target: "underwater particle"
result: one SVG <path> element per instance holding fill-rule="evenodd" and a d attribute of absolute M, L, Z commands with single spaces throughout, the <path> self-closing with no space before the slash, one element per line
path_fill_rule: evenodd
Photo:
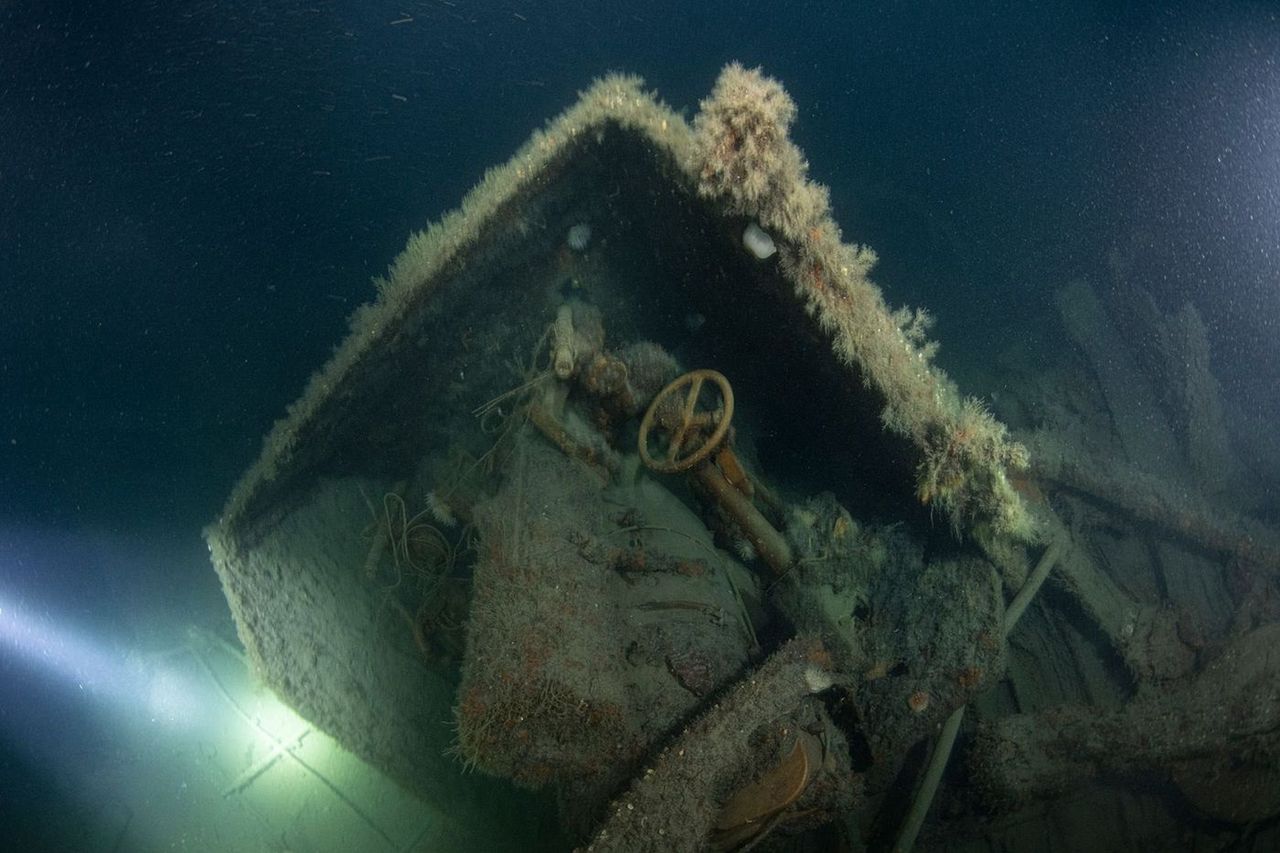
<path fill-rule="evenodd" d="M 776 246 L 771 236 L 766 232 L 755 222 L 750 222 L 744 231 L 742 238 L 743 244 L 757 259 L 764 260 L 776 253 Z"/>
<path fill-rule="evenodd" d="M 928 693 L 924 691 L 916 691 L 909 696 L 907 700 L 908 706 L 912 712 L 918 714 L 922 713 L 928 709 L 930 702 L 930 697 Z"/>
<path fill-rule="evenodd" d="M 570 249 L 579 252 L 585 251 L 591 241 L 592 231 L 590 224 L 584 222 L 574 225 L 567 231 L 566 242 Z"/>
<path fill-rule="evenodd" d="M 691 333 L 695 333 L 700 330 L 705 323 L 707 319 L 705 315 L 699 312 L 693 312 L 686 315 L 684 319 L 684 327 Z"/>

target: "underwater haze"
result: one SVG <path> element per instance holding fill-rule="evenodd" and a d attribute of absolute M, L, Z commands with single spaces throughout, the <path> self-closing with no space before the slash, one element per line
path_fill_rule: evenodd
<path fill-rule="evenodd" d="M 1177 849 L 1267 850 L 1279 847 L 1280 687 L 1273 628 L 1280 623 L 1280 27 L 1280 12 L 1267 2 L 824 3 L 411 0 L 355 2 L 0 3 L 0 828 L 13 850 L 466 850 L 470 818 L 342 726 L 328 697 L 287 682 L 234 560 L 269 560 L 278 522 L 351 507 L 352 576 L 366 580 L 370 597 L 333 610 L 332 635 L 396 632 L 386 644 L 443 691 L 431 701 L 379 692 L 369 672 L 316 679 L 388 725 L 458 728 L 448 761 L 493 809 L 536 811 L 536 849 L 669 849 L 661 838 L 607 845 L 610 808 L 685 730 L 756 671 L 764 684 L 802 634 L 827 643 L 794 671 L 819 682 L 790 723 L 823 744 L 760 736 L 758 765 L 706 769 L 718 799 L 699 849 Z M 472 326 L 391 325 L 386 342 L 437 333 L 501 356 L 440 383 L 458 391 L 459 418 L 404 422 L 429 434 L 405 474 L 366 461 L 401 445 L 392 430 L 366 429 L 366 447 L 297 475 L 316 487 L 264 497 L 242 530 L 202 533 L 228 517 L 245 470 L 273 464 L 272 424 L 327 399 L 307 383 L 340 349 L 359 306 L 397 294 L 382 278 L 414 233 L 448 218 L 472 188 L 608 73 L 635 75 L 699 135 L 721 70 L 734 61 L 750 70 L 741 115 L 785 91 L 796 107 L 788 130 L 846 243 L 875 250 L 870 277 L 890 309 L 926 307 L 931 321 L 893 320 L 923 373 L 973 399 L 928 428 L 894 420 L 894 393 L 874 385 L 876 352 L 837 361 L 802 278 L 810 256 L 746 194 L 715 196 L 698 170 L 615 162 L 634 139 L 547 171 L 516 224 L 521 261 L 492 260 L 517 240 L 477 229 L 456 275 L 491 275 L 493 301 L 451 302 Z M 713 487 L 652 475 L 670 495 L 598 499 L 623 520 L 593 540 L 628 596 L 669 563 L 663 602 L 636 603 L 638 639 L 617 693 L 672 716 L 660 726 L 600 713 L 555 730 L 564 753 L 591 755 L 591 727 L 638 733 L 606 768 L 537 752 L 538 731 L 501 741 L 466 728 L 495 676 L 475 634 L 507 603 L 493 590 L 537 580 L 494 568 L 526 470 L 564 486 L 556 505 L 576 518 L 589 491 L 543 458 L 591 464 L 616 489 L 649 400 L 597 402 L 577 363 L 559 371 L 558 329 L 573 323 L 632 379 L 712 366 L 737 382 L 740 421 L 728 438 L 762 488 L 746 491 L 770 535 L 760 536 Z M 1035 533 L 987 541 L 997 522 L 955 508 L 977 469 L 938 463 L 983 429 L 1018 449 L 987 451 L 997 491 L 1035 517 Z M 947 609 L 881 586 L 876 574 L 953 592 L 968 608 L 916 646 L 883 647 L 876 631 Z M 1040 562 L 1050 578 L 1009 638 L 979 623 L 988 592 L 996 627 Z M 528 327 L 479 327 L 531 292 L 556 301 Z M 845 386 L 873 402 L 765 402 L 789 389 Z M 777 304 L 704 296 L 701 280 L 749 281 Z M 840 455 L 834 433 L 855 421 L 888 443 Z M 550 431 L 522 394 L 563 381 Z M 654 259 L 653 292 L 626 313 L 637 258 Z M 730 642 L 677 631 L 693 613 L 742 633 Z M 675 584 L 706 571 L 725 581 L 703 601 Z M 748 223 L 776 237 L 778 257 L 737 239 Z M 947 643 L 993 646 L 950 666 Z M 936 795 L 924 780 L 936 755 L 947 769 Z M 814 574 L 842 553 L 857 572 Z M 756 332 L 790 323 L 784 346 Z M 326 632 L 280 627 L 284 643 Z M 638 546 L 637 532 L 686 531 Z M 785 362 L 772 374 L 733 361 Z M 953 714 L 957 744 L 938 744 Z M 536 669 L 554 649 L 518 659 Z"/>

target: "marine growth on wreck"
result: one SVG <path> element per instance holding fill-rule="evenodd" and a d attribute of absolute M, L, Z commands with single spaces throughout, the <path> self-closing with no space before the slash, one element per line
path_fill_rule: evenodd
<path fill-rule="evenodd" d="M 1274 815 L 1276 677 L 1230 655 L 1266 642 L 1277 554 L 1275 537 L 1214 495 L 1189 492 L 1176 469 L 1229 455 L 1214 429 L 1212 378 L 1191 363 L 1176 376 L 1186 418 L 1167 423 L 1167 455 L 1115 398 L 1124 349 L 1085 282 L 1062 289 L 1062 323 L 1092 370 L 1094 410 L 1067 407 L 1052 384 L 1027 378 L 1001 404 L 1017 434 L 937 368 L 925 308 L 893 307 L 873 279 L 875 253 L 846 239 L 789 133 L 797 109 L 778 81 L 734 63 L 688 123 L 630 77 L 604 77 L 476 186 L 453 213 L 411 238 L 333 356 L 273 430 L 207 535 L 241 638 L 260 677 L 302 714 L 448 815 L 457 849 L 829 849 L 854 837 L 870 847 L 943 845 L 928 815 L 944 767 L 973 781 L 962 793 L 942 787 L 949 815 L 966 814 L 966 845 L 998 847 L 1044 801 L 1065 816 L 1100 794 L 1099 776 L 1153 773 L 1220 821 Z M 1109 575 L 1105 555 L 1137 542 L 1159 554 L 1166 601 L 1143 583 Z M 1199 352 L 1195 317 L 1158 318 L 1173 352 Z M 1195 562 L 1226 561 L 1206 597 L 1179 596 Z M 1249 711 L 1212 705 L 1224 685 L 1254 695 Z M 1144 452 L 1161 455 L 1170 471 L 1128 472 Z M 1026 419 L 1016 402 L 1035 399 L 1056 418 Z M 1211 772 L 1248 795 L 1234 801 L 1205 779 Z M 1138 791 L 1117 808 L 1143 808 Z"/>

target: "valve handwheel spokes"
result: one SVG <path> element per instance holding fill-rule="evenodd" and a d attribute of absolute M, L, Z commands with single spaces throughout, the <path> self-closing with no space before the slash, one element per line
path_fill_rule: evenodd
<path fill-rule="evenodd" d="M 733 416 L 734 400 L 732 389 L 726 377 L 713 369 L 698 369 L 684 374 L 674 380 L 655 396 L 641 422 L 638 442 L 640 455 L 647 468 L 663 473 L 673 473 L 689 470 L 711 456 L 724 442 Z M 710 409 L 699 407 L 699 398 L 708 379 L 719 390 L 720 404 Z M 665 455 L 656 458 L 649 452 L 649 439 L 655 430 L 669 435 Z"/>

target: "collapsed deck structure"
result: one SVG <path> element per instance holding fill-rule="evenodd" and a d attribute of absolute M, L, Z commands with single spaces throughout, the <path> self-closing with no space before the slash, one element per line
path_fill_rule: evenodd
<path fill-rule="evenodd" d="M 869 277 L 875 254 L 845 241 L 788 130 L 796 108 L 779 84 L 758 72 L 730 65 L 690 124 L 627 76 L 605 77 L 480 182 L 457 209 L 412 239 L 378 284 L 378 298 L 354 314 L 349 335 L 274 429 L 206 536 L 241 638 L 261 679 L 304 716 L 448 815 L 436 847 L 534 849 L 589 843 L 597 849 L 730 849 L 863 820 L 893 821 L 921 756 L 912 749 L 1001 677 L 1006 665 L 1005 601 L 1026 582 L 1037 537 L 1053 527 L 1046 507 L 1036 517 L 1015 486 L 1028 454 L 977 400 L 966 399 L 933 363 L 927 312 L 892 308 Z M 665 463 L 648 458 L 645 429 L 655 421 L 667 429 Z M 683 795 L 692 785 L 704 791 L 695 814 Z"/>

